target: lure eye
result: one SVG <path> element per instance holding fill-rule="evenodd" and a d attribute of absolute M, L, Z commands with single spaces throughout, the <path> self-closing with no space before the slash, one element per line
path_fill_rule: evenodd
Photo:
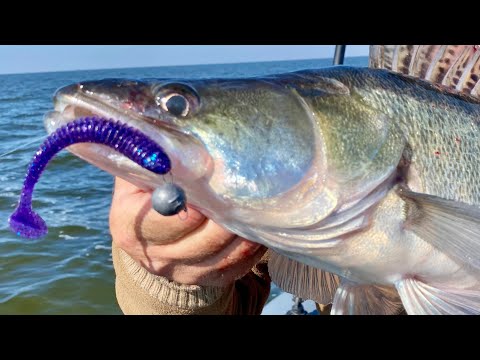
<path fill-rule="evenodd" d="M 191 114 L 194 110 L 198 108 L 200 102 L 197 92 L 191 87 L 182 83 L 170 83 L 163 85 L 155 90 L 156 94 L 155 99 L 157 104 L 166 112 L 176 117 L 186 117 Z"/>
<path fill-rule="evenodd" d="M 160 106 L 166 111 L 177 117 L 184 117 L 188 115 L 190 108 L 188 101 L 183 95 L 174 93 L 166 96 L 160 99 Z"/>

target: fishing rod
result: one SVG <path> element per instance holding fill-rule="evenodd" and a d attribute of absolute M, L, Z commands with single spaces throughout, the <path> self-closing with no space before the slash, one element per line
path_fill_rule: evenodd
<path fill-rule="evenodd" d="M 334 56 L 333 65 L 343 65 L 344 61 L 345 52 L 346 48 L 346 45 L 336 45 Z"/>

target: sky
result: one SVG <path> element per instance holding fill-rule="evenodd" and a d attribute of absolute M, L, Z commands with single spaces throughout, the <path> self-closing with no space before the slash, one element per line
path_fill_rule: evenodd
<path fill-rule="evenodd" d="M 140 67 L 158 66 L 208 64 L 308 59 L 333 58 L 335 45 L 172 45 L 0 45 L 0 74 L 77 70 Z M 346 56 L 368 56 L 368 45 L 348 45 Z"/>

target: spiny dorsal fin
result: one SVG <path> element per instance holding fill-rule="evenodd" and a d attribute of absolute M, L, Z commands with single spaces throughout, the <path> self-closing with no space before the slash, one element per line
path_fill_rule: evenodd
<path fill-rule="evenodd" d="M 374 68 L 387 69 L 400 73 L 423 79 L 435 84 L 439 84 L 456 91 L 480 98 L 480 45 L 371 45 L 370 52 L 369 67 Z"/>

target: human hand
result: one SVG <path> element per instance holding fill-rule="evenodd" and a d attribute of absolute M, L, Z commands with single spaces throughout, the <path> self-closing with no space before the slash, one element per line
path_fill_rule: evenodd
<path fill-rule="evenodd" d="M 129 255 L 150 273 L 161 276 L 181 284 L 207 286 L 226 286 L 245 275 L 261 258 L 267 249 L 263 246 L 249 241 L 225 230 L 193 208 L 188 207 L 188 217 L 184 221 L 178 216 L 164 217 L 152 209 L 151 198 L 152 193 L 140 189 L 120 178 L 116 178 L 115 187 L 110 214 L 110 229 L 114 243 Z"/>

